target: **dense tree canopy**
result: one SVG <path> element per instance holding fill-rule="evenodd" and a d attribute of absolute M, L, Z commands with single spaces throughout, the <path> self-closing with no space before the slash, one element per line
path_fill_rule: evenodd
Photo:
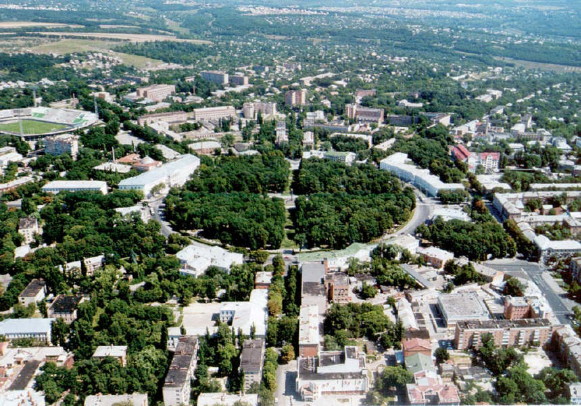
<path fill-rule="evenodd" d="M 417 233 L 426 239 L 431 241 L 438 246 L 444 249 L 452 252 L 459 256 L 466 256 L 473 260 L 485 260 L 489 256 L 496 258 L 513 257 L 516 253 L 516 245 L 513 239 L 506 233 L 501 225 L 494 222 L 474 223 L 458 220 L 445 221 L 438 217 L 430 226 L 422 225 L 417 229 Z"/>
<path fill-rule="evenodd" d="M 278 248 L 284 238 L 285 210 L 282 200 L 275 198 L 267 198 L 259 195 L 242 193 L 197 193 L 186 191 L 175 191 L 166 198 L 166 210 L 168 218 L 180 229 L 203 230 L 203 235 L 212 239 L 217 239 L 227 244 L 254 249 L 269 247 Z"/>

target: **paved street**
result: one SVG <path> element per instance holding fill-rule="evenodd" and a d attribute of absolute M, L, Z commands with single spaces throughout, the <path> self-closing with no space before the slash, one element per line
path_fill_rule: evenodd
<path fill-rule="evenodd" d="M 166 238 L 174 232 L 170 226 L 169 222 L 165 221 L 165 214 L 160 214 L 160 208 L 163 212 L 163 200 L 165 199 L 165 195 L 160 197 L 159 197 L 152 200 L 148 201 L 148 205 L 152 211 L 152 218 L 156 221 L 161 225 L 161 232 Z"/>
<path fill-rule="evenodd" d="M 496 270 L 502 271 L 512 276 L 524 278 L 534 282 L 539 288 L 547 300 L 554 313 L 561 323 L 569 323 L 567 315 L 571 313 L 570 309 L 566 304 L 566 299 L 548 283 L 546 279 L 548 275 L 539 264 L 520 260 L 497 260 L 484 264 Z"/>
<path fill-rule="evenodd" d="M 275 398 L 278 406 L 290 406 L 295 404 L 295 383 L 297 367 L 297 361 L 293 360 L 288 364 L 279 366 L 276 371 L 277 385 L 277 389 L 275 394 Z"/>

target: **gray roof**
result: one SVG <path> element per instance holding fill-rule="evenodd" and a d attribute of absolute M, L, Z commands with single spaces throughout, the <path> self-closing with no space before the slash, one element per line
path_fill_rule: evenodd
<path fill-rule="evenodd" d="M 313 282 L 322 283 L 322 281 L 325 276 L 325 265 L 320 262 L 311 262 L 307 263 L 304 263 L 301 268 L 302 274 L 302 283 L 309 282 Z"/>
<path fill-rule="evenodd" d="M 122 180 L 118 186 L 139 185 L 144 185 L 153 183 L 166 178 L 188 166 L 196 164 L 200 165 L 200 159 L 193 155 L 188 154 L 175 161 L 165 164 L 160 167 L 151 170 L 134 177 Z"/>
<path fill-rule="evenodd" d="M 0 323 L 0 335 L 23 334 L 35 334 L 50 333 L 52 322 L 56 319 L 52 318 L 43 319 L 37 318 L 26 318 L 24 319 L 7 319 L 1 322 Z"/>

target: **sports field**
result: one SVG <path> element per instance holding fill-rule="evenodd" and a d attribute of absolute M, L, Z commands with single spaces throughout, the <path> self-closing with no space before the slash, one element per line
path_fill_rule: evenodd
<path fill-rule="evenodd" d="M 43 134 L 61 130 L 66 129 L 68 126 L 61 124 L 43 122 L 32 120 L 28 120 L 24 119 L 22 122 L 22 130 L 24 134 L 28 135 L 39 134 Z M 21 132 L 20 125 L 18 121 L 14 122 L 0 123 L 0 132 L 6 132 L 18 134 Z"/>

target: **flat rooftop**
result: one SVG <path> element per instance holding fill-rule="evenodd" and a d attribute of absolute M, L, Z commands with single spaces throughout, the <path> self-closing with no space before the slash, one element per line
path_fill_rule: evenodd
<path fill-rule="evenodd" d="M 495 329 L 518 328 L 530 328 L 547 327 L 551 326 L 551 322 L 547 319 L 525 319 L 507 320 L 503 319 L 501 320 L 485 320 L 463 321 L 458 322 L 457 327 L 461 329 Z"/>
<path fill-rule="evenodd" d="M 467 293 L 444 294 L 439 296 L 438 303 L 447 320 L 478 319 L 489 319 L 489 313 L 480 297 L 474 292 L 465 292 Z"/>

